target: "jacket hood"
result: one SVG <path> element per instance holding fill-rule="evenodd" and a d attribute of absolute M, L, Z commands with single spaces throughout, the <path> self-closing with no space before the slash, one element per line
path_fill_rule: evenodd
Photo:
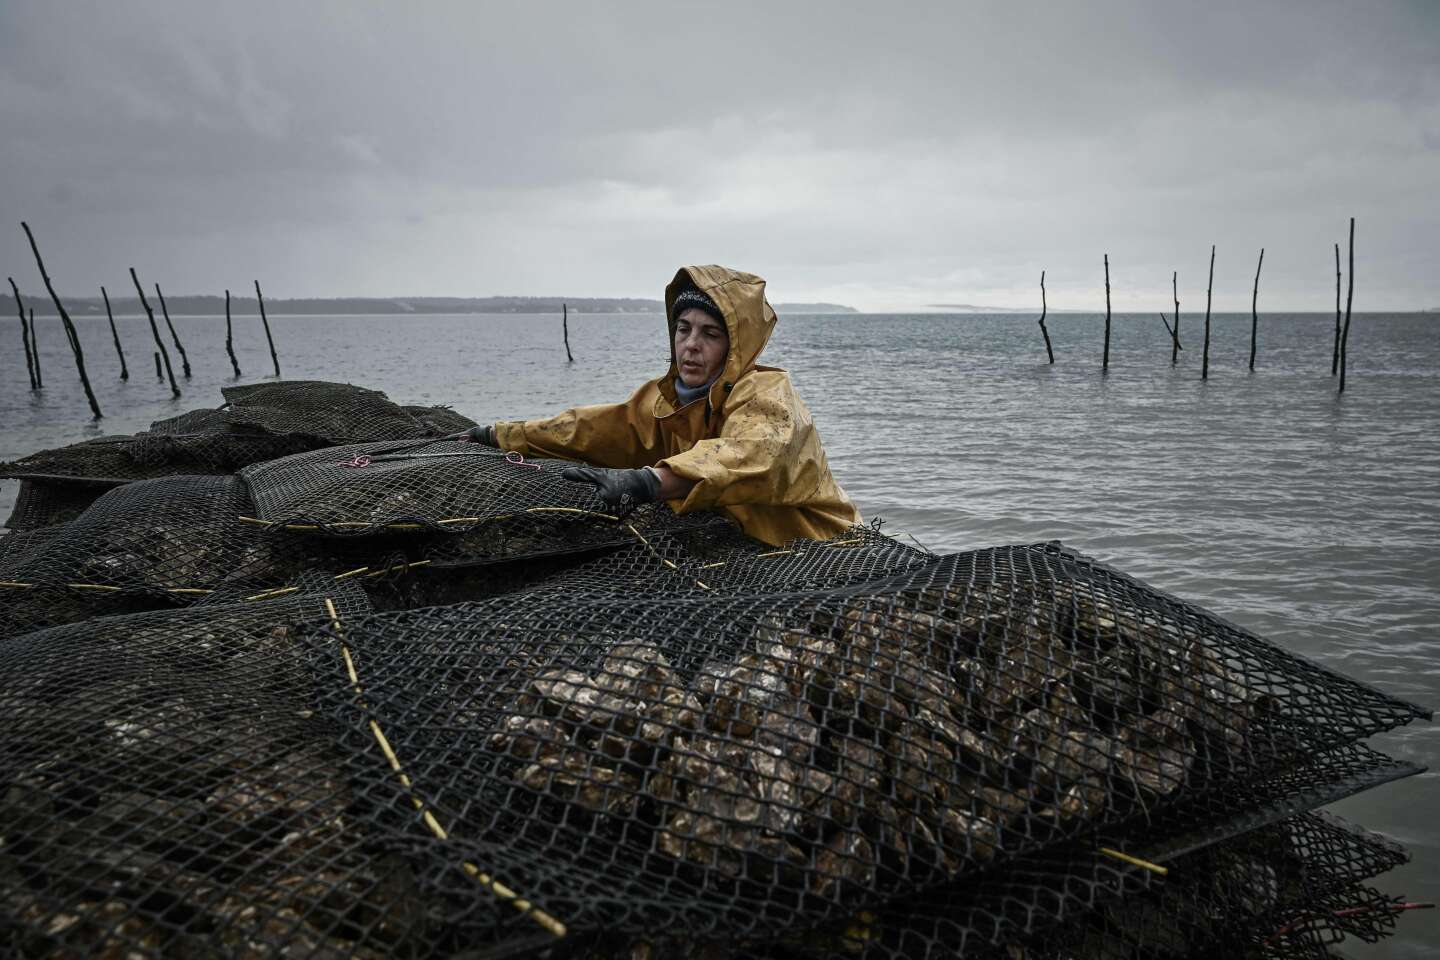
<path fill-rule="evenodd" d="M 671 354 L 670 369 L 661 386 L 662 392 L 671 403 L 675 403 L 673 383 L 678 371 L 674 350 L 675 322 L 671 315 L 676 297 L 682 291 L 693 287 L 707 294 L 718 306 L 724 317 L 729 339 L 729 351 L 721 373 L 711 388 L 709 396 L 712 408 L 723 409 L 725 398 L 739 377 L 754 368 L 779 319 L 764 296 L 765 282 L 761 277 L 720 266 L 682 266 L 665 290 L 665 309 Z"/>

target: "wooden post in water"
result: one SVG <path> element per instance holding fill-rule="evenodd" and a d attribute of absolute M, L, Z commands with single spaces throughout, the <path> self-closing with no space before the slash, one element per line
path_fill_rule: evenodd
<path fill-rule="evenodd" d="M 38 332 L 32 310 L 31 308 L 29 320 L 30 343 L 34 358 L 34 368 L 36 388 L 43 389 L 43 376 L 41 366 L 41 358 L 37 338 Z"/>
<path fill-rule="evenodd" d="M 182 360 L 183 377 L 190 379 L 192 375 L 186 352 L 175 330 L 168 314 L 168 309 L 162 292 L 157 281 L 155 288 L 166 324 L 171 337 Z"/>
<path fill-rule="evenodd" d="M 1170 333 L 1172 338 L 1172 350 L 1183 350 L 1179 343 L 1178 336 L 1175 331 L 1171 327 L 1163 311 L 1160 311 L 1160 317 L 1168 333 Z"/>
<path fill-rule="evenodd" d="M 242 376 L 233 348 L 233 341 L 231 311 L 231 294 L 227 288 L 225 292 L 226 302 L 226 340 L 225 345 L 236 379 Z"/>
<path fill-rule="evenodd" d="M 574 362 L 570 349 L 568 341 L 568 304 L 562 302 L 562 328 L 565 346 L 568 362 Z"/>
<path fill-rule="evenodd" d="M 1348 336 L 1351 320 L 1351 309 L 1353 300 L 1354 260 L 1354 240 L 1355 218 L 1351 217 L 1350 221 L 1348 255 L 1348 274 L 1346 286 L 1346 301 L 1344 325 L 1340 343 L 1339 382 L 1339 392 L 1344 393 L 1346 382 Z"/>
<path fill-rule="evenodd" d="M 1042 314 L 1038 322 L 1044 338 L 1049 364 L 1054 365 L 1053 351 L 1045 321 L 1048 311 L 1048 304 L 1046 299 L 1045 282 L 1045 270 L 1041 271 L 1040 285 L 1042 293 Z"/>
<path fill-rule="evenodd" d="M 1337 241 L 1334 245 L 1336 271 L 1336 307 L 1334 341 L 1332 352 L 1332 376 L 1338 375 L 1340 359 L 1341 327 L 1341 281 L 1342 277 L 1339 246 Z"/>
<path fill-rule="evenodd" d="M 101 287 L 114 344 L 122 366 L 121 375 L 122 381 L 128 381 L 128 370 L 116 327 L 111 306 L 106 289 L 103 285 Z"/>
<path fill-rule="evenodd" d="M 164 380 L 164 373 L 162 369 L 162 362 L 160 353 L 157 351 L 153 353 L 155 369 L 157 380 Z"/>
<path fill-rule="evenodd" d="M 1215 246 L 1212 244 L 1212 251 L 1207 288 L 1207 299 L 1202 366 L 1202 380 L 1208 380 L 1208 365 L 1211 328 L 1211 307 L 1213 287 L 1213 271 L 1215 255 Z"/>
<path fill-rule="evenodd" d="M 152 332 L 152 336 L 157 349 L 157 356 L 163 359 L 165 372 L 168 376 L 169 383 L 172 391 L 172 398 L 178 398 L 182 395 L 174 377 L 168 352 L 159 334 L 153 311 L 149 304 L 133 267 L 130 267 L 130 273 L 141 303 L 146 312 Z M 159 367 L 157 363 L 157 377 L 159 373 Z"/>
<path fill-rule="evenodd" d="M 1261 248 L 1252 298 L 1252 330 L 1249 359 L 1249 370 L 1253 372 L 1255 363 L 1258 322 L 1257 304 L 1258 300 L 1258 284 L 1263 263 L 1264 248 Z"/>
<path fill-rule="evenodd" d="M 1102 374 L 1108 374 L 1111 332 L 1111 296 L 1108 263 L 1108 254 L 1104 254 L 1105 272 L 1106 304 L 1106 314 L 1104 346 L 1102 365 Z"/>
<path fill-rule="evenodd" d="M 1179 353 L 1181 349 L 1179 337 L 1180 323 L 1180 303 L 1178 299 L 1178 271 L 1172 271 L 1172 297 L 1174 301 L 1174 325 L 1172 335 L 1172 367 L 1176 365 Z"/>
<path fill-rule="evenodd" d="M 56 307 L 71 346 L 80 380 L 95 419 L 101 419 L 103 415 L 91 387 L 85 367 L 82 347 L 74 324 L 55 291 L 44 265 L 35 240 L 27 223 L 21 223 L 29 241 L 44 283 Z"/>
<path fill-rule="evenodd" d="M 21 324 L 22 340 L 26 361 L 28 379 L 32 390 L 37 389 L 34 362 L 31 349 L 29 332 L 30 326 L 27 322 L 25 310 L 18 289 L 13 278 L 9 278 Z"/>
<path fill-rule="evenodd" d="M 280 370 L 277 356 L 263 302 L 263 298 L 257 279 L 254 283 L 257 296 L 257 301 L 274 367 L 275 375 L 278 379 L 280 376 Z"/>

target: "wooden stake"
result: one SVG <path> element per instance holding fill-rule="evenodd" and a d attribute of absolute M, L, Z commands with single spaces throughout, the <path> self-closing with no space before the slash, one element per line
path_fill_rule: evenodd
<path fill-rule="evenodd" d="M 1172 367 L 1176 365 L 1179 353 L 1181 349 L 1179 337 L 1180 323 L 1180 303 L 1178 299 L 1178 271 L 1172 271 L 1172 297 L 1174 301 L 1174 321 L 1172 347 Z"/>
<path fill-rule="evenodd" d="M 1178 337 L 1175 332 L 1171 327 L 1163 311 L 1159 315 L 1168 333 L 1170 333 L 1172 338 L 1172 349 L 1183 350 L 1183 347 L 1179 345 Z"/>
<path fill-rule="evenodd" d="M 80 380 L 95 419 L 101 419 L 103 415 L 91 387 L 84 363 L 83 351 L 74 324 L 55 291 L 44 265 L 35 240 L 27 223 L 22 222 L 22 227 L 26 234 L 46 288 L 56 307 L 70 343 L 75 360 Z"/>
<path fill-rule="evenodd" d="M 1044 338 L 1049 363 L 1053 366 L 1054 362 L 1053 350 L 1051 342 L 1045 322 L 1048 311 L 1048 304 L 1046 299 L 1045 282 L 1045 272 L 1043 269 L 1040 280 L 1040 285 L 1042 293 L 1042 314 L 1038 322 Z"/>
<path fill-rule="evenodd" d="M 34 362 L 31 350 L 29 329 L 31 324 L 27 323 L 25 310 L 17 287 L 12 277 L 9 280 L 17 307 L 22 329 L 22 340 L 26 361 L 28 379 L 32 390 L 37 389 Z"/>
<path fill-rule="evenodd" d="M 242 376 L 233 348 L 232 322 L 231 315 L 231 294 L 227 288 L 225 292 L 226 302 L 226 340 L 225 345 L 236 379 Z"/>
<path fill-rule="evenodd" d="M 114 344 L 122 366 L 121 375 L 122 381 L 128 381 L 128 370 L 116 327 L 106 289 L 103 285 L 101 287 Z"/>
<path fill-rule="evenodd" d="M 275 373 L 275 377 L 280 378 L 280 370 L 277 356 L 263 302 L 263 298 L 257 279 L 254 283 L 257 296 L 257 301 L 271 355 Z"/>
<path fill-rule="evenodd" d="M 1346 382 L 1348 337 L 1351 320 L 1351 309 L 1353 301 L 1354 261 L 1354 241 L 1355 217 L 1350 219 L 1346 292 L 1345 320 L 1340 343 L 1339 379 L 1339 392 L 1344 393 Z"/>
<path fill-rule="evenodd" d="M 34 357 L 34 368 L 36 388 L 43 389 L 43 376 L 41 366 L 41 355 L 39 350 L 37 337 L 38 333 L 33 314 L 33 309 L 31 309 L 29 319 L 30 344 Z"/>
<path fill-rule="evenodd" d="M 153 353 L 153 356 L 157 380 L 164 380 L 164 373 L 162 369 L 161 354 L 157 351 Z"/>
<path fill-rule="evenodd" d="M 130 273 L 141 303 L 148 317 L 153 339 L 159 356 L 163 358 L 164 366 L 172 392 L 172 399 L 181 397 L 181 392 L 175 380 L 168 352 L 159 334 L 153 311 L 146 298 L 135 271 L 131 266 Z M 157 377 L 159 372 L 157 365 Z"/>
<path fill-rule="evenodd" d="M 1257 304 L 1258 300 L 1258 286 L 1261 270 L 1263 265 L 1264 247 L 1260 253 L 1252 299 L 1252 332 L 1250 345 L 1249 370 L 1253 372 L 1255 363 L 1258 322 Z"/>
<path fill-rule="evenodd" d="M 157 281 L 155 288 L 169 333 L 182 360 L 183 377 L 190 379 L 192 375 L 186 352 L 175 330 L 168 314 L 168 309 L 162 293 Z"/>
<path fill-rule="evenodd" d="M 1212 253 L 1209 272 L 1209 281 L 1207 285 L 1207 304 L 1206 308 L 1202 370 L 1202 380 L 1208 380 L 1208 367 L 1211 327 L 1211 308 L 1213 285 L 1213 271 L 1215 255 L 1215 246 L 1212 244 Z"/>
<path fill-rule="evenodd" d="M 562 328 L 565 348 L 567 354 L 568 362 L 574 363 L 573 355 L 571 353 L 568 341 L 568 305 L 562 302 Z"/>
<path fill-rule="evenodd" d="M 1103 358 L 1102 365 L 1102 373 L 1108 373 L 1111 331 L 1111 296 L 1108 263 L 1108 254 L 1104 254 L 1105 272 L 1106 300 L 1106 317 Z"/>
<path fill-rule="evenodd" d="M 1336 271 L 1336 312 L 1334 342 L 1332 352 L 1332 376 L 1338 375 L 1340 359 L 1341 325 L 1341 267 L 1339 246 L 1337 241 L 1334 245 Z"/>

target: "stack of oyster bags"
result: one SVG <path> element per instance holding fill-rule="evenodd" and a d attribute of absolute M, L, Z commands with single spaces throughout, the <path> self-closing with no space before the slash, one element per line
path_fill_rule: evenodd
<path fill-rule="evenodd" d="M 1287 652 L 1224 620 L 1052 543 L 934 556 L 862 527 L 832 541 L 760 545 L 717 515 L 677 516 L 663 504 L 617 513 L 558 476 L 560 466 L 441 439 L 470 422 L 442 408 L 402 408 L 378 393 L 333 384 L 276 383 L 227 392 L 225 408 L 188 414 L 141 434 L 36 454 L 0 471 L 24 479 L 19 529 L 0 542 L 0 939 L 13 955 L 729 957 L 1326 957 L 1342 939 L 1382 936 L 1411 905 L 1369 884 L 1407 858 L 1395 843 L 1317 811 L 1338 798 L 1419 772 L 1363 742 L 1429 713 Z"/>

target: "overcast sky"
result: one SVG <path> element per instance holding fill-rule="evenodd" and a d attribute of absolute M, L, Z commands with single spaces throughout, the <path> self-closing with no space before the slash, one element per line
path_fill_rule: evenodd
<path fill-rule="evenodd" d="M 765 275 L 773 300 L 830 300 L 878 310 L 951 302 L 1038 307 L 1041 268 L 1053 307 L 1104 309 L 1102 254 L 1110 254 L 1116 310 L 1164 308 L 1176 268 L 1186 309 L 1203 309 L 1210 243 L 1217 244 L 1215 308 L 1248 310 L 1257 254 L 1265 246 L 1261 309 L 1334 309 L 1334 244 L 1357 216 L 1357 310 L 1440 308 L 1440 2 L 957 3 L 483 3 L 167 3 L 0 0 L 0 261 L 30 293 L 41 288 L 18 222 L 31 222 L 62 293 L 128 289 L 127 266 L 178 294 L 243 289 L 257 276 L 270 296 L 532 295 L 657 296 L 678 264 L 717 261 Z"/>

